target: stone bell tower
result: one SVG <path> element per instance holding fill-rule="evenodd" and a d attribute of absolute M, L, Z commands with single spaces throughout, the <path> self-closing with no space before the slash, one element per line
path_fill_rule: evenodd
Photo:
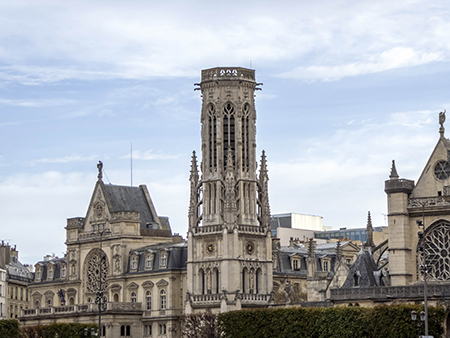
<path fill-rule="evenodd" d="M 199 177 L 196 153 L 192 155 L 190 186 L 187 276 L 188 284 L 186 307 L 187 314 L 211 308 L 216 313 L 249 307 L 267 306 L 272 288 L 272 263 L 270 221 L 270 211 L 268 199 L 268 179 L 265 154 L 263 150 L 258 176 L 256 157 L 256 115 L 254 98 L 260 84 L 256 83 L 254 69 L 219 67 L 202 71 L 202 79 L 196 90 L 201 90 L 202 96 L 201 129 L 202 147 L 201 176 Z"/>

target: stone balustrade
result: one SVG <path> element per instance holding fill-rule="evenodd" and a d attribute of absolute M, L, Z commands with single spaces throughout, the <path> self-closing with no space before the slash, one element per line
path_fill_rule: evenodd
<path fill-rule="evenodd" d="M 210 225 L 208 226 L 201 226 L 193 228 L 194 230 L 194 234 L 219 233 L 222 231 L 223 227 L 222 225 Z"/>
<path fill-rule="evenodd" d="M 98 312 L 98 305 L 94 303 L 88 303 L 90 304 L 85 304 L 62 306 L 55 306 L 42 308 L 32 309 L 23 309 L 20 317 L 46 316 L 50 315 L 57 316 L 67 314 L 81 313 L 92 312 Z M 105 312 L 112 311 L 118 312 L 138 311 L 142 311 L 142 303 L 134 302 L 108 302 Z"/>
<path fill-rule="evenodd" d="M 422 284 L 416 284 L 418 285 L 401 286 L 379 287 L 355 288 L 350 288 L 330 289 L 330 301 L 349 300 L 362 300 L 367 299 L 382 300 L 401 298 L 424 298 L 424 288 Z M 438 298 L 450 292 L 450 285 L 434 284 L 429 284 L 427 287 L 427 296 L 431 298 L 432 297 Z"/>
<path fill-rule="evenodd" d="M 408 208 L 418 208 L 438 206 L 449 206 L 450 204 L 450 196 L 433 196 L 433 197 L 411 198 L 408 199 Z"/>
<path fill-rule="evenodd" d="M 218 67 L 216 68 L 202 70 L 202 82 L 210 80 L 215 80 L 223 78 L 231 78 L 251 80 L 255 81 L 255 71 L 251 69 L 242 68 L 238 67 Z"/>
<path fill-rule="evenodd" d="M 241 233 L 261 234 L 265 234 L 265 228 L 260 226 L 246 225 L 239 225 L 238 228 Z"/>

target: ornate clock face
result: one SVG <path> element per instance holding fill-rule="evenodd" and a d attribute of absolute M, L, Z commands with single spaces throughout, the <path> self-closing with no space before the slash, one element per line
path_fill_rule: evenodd
<path fill-rule="evenodd" d="M 210 243 L 211 244 L 207 244 L 206 249 L 207 253 L 210 254 L 214 253 L 215 249 L 214 244 Z"/>
<path fill-rule="evenodd" d="M 439 180 L 445 180 L 450 177 L 450 163 L 447 161 L 444 160 L 440 161 L 435 165 L 434 170 L 435 177 Z"/>
<path fill-rule="evenodd" d="M 254 252 L 254 246 L 253 242 L 250 241 L 246 243 L 246 250 L 248 254 L 253 254 Z"/>

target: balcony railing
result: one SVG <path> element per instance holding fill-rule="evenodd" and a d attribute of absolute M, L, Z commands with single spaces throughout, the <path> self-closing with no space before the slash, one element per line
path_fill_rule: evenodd
<path fill-rule="evenodd" d="M 53 315 L 57 316 L 66 314 L 81 313 L 98 312 L 98 305 L 93 303 L 85 304 L 62 306 L 55 306 L 42 308 L 32 309 L 22 309 L 22 317 L 44 316 Z M 106 312 L 111 311 L 118 311 L 122 312 L 135 311 L 142 311 L 142 303 L 134 302 L 108 302 L 107 305 Z"/>
<path fill-rule="evenodd" d="M 415 285 L 403 286 L 380 287 L 352 288 L 330 289 L 330 297 L 331 301 L 344 300 L 355 300 L 374 299 L 379 300 L 383 299 L 408 298 L 424 298 L 424 287 L 420 284 Z M 434 285 L 432 284 L 427 286 L 427 297 L 440 297 L 444 294 L 450 292 L 450 285 L 440 285 L 438 284 Z"/>
<path fill-rule="evenodd" d="M 219 233 L 222 231 L 223 227 L 222 225 L 210 225 L 208 226 L 201 226 L 193 228 L 194 230 L 194 234 Z"/>
<path fill-rule="evenodd" d="M 408 208 L 421 208 L 425 207 L 442 206 L 449 206 L 450 204 L 450 196 L 433 196 L 433 197 L 411 198 L 408 199 Z"/>
<path fill-rule="evenodd" d="M 210 69 L 202 70 L 202 81 L 214 80 L 224 78 L 233 78 L 240 79 L 255 80 L 255 71 L 251 69 L 241 68 L 219 67 Z"/>
<path fill-rule="evenodd" d="M 242 305 L 268 305 L 270 298 L 270 294 L 239 293 L 227 293 L 226 295 L 222 293 L 223 294 L 209 294 L 191 295 L 190 298 L 193 305 L 219 305 L 223 297 L 226 296 L 227 302 L 234 301 L 240 299 Z"/>

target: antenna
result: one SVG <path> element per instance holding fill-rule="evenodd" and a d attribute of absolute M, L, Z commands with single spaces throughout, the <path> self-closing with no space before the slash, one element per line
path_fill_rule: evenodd
<path fill-rule="evenodd" d="M 131 178 L 131 186 L 133 186 L 133 174 L 132 169 L 133 171 L 132 160 L 132 141 L 130 144 L 130 162 Z"/>

